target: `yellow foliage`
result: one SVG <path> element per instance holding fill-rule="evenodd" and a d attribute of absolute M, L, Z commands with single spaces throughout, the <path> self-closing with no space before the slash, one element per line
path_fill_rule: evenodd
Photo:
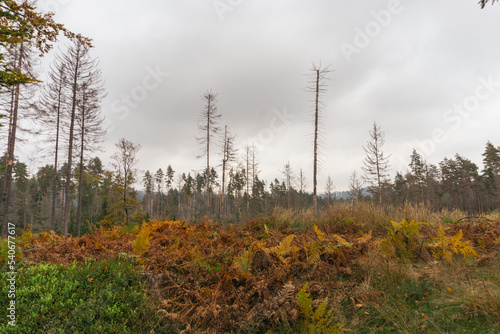
<path fill-rule="evenodd" d="M 334 323 L 333 310 L 327 311 L 328 297 L 325 298 L 318 307 L 314 311 L 312 306 L 313 302 L 309 292 L 307 294 L 307 284 L 306 282 L 297 295 L 296 301 L 301 315 L 303 319 L 300 322 L 297 327 L 299 328 L 301 333 L 326 333 L 333 334 L 342 332 L 340 323 Z"/>
<path fill-rule="evenodd" d="M 151 241 L 150 232 L 150 228 L 148 228 L 147 224 L 143 224 L 143 227 L 142 227 L 137 235 L 135 240 L 133 244 L 133 249 L 135 254 L 139 255 L 143 255 L 148 249 L 150 245 L 150 239 Z"/>
<path fill-rule="evenodd" d="M 320 260 L 322 254 L 341 255 L 341 247 L 350 247 L 353 245 L 343 238 L 335 234 L 331 236 L 327 236 L 327 235 L 318 229 L 317 225 L 314 225 L 314 229 L 318 238 L 319 239 L 308 244 L 304 247 L 308 263 L 316 265 Z"/>
<path fill-rule="evenodd" d="M 326 233 L 321 232 L 316 224 L 314 224 L 314 229 L 316 233 L 318 238 L 320 241 L 324 240 L 325 234 Z"/>
<path fill-rule="evenodd" d="M 280 257 L 282 257 L 288 255 L 293 252 L 297 251 L 299 248 L 291 245 L 295 237 L 295 235 L 290 235 L 286 237 L 285 237 L 278 246 L 272 247 L 270 249 L 271 252 L 274 253 Z"/>
<path fill-rule="evenodd" d="M 433 244 L 431 244 L 433 257 L 437 260 L 442 258 L 446 259 L 449 263 L 453 263 L 452 262 L 453 253 L 457 254 L 461 254 L 465 257 L 469 256 L 480 257 L 470 244 L 469 246 L 470 241 L 462 240 L 463 234 L 461 229 L 456 235 L 450 237 L 445 235 L 444 228 L 440 222 L 438 231 L 437 236 L 432 238 Z"/>
<path fill-rule="evenodd" d="M 321 243 L 317 241 L 310 243 L 305 247 L 307 259 L 308 264 L 316 264 L 320 261 L 320 257 L 323 253 L 321 247 Z"/>
<path fill-rule="evenodd" d="M 245 250 L 241 256 L 234 258 L 232 266 L 235 267 L 240 273 L 240 277 L 241 275 L 245 279 L 251 267 L 251 260 L 253 255 L 253 251 Z"/>
<path fill-rule="evenodd" d="M 266 248 L 267 242 L 262 242 L 256 241 L 251 244 L 250 249 L 254 252 L 258 251 L 259 250 L 265 251 L 267 254 L 269 251 L 270 250 Z"/>
<path fill-rule="evenodd" d="M 412 259 L 414 256 L 414 246 L 417 242 L 416 241 L 422 227 L 428 225 L 428 223 L 422 222 L 416 222 L 413 220 L 409 222 L 403 219 L 400 224 L 391 220 L 392 229 L 387 227 L 388 237 L 380 240 L 380 250 L 384 253 L 390 256 L 396 256 L 402 260 Z"/>
<path fill-rule="evenodd" d="M 108 240 L 116 240 L 120 238 L 122 234 L 120 233 L 121 231 L 121 227 L 117 226 L 114 226 L 110 229 L 105 229 L 107 230 L 102 229 L 102 225 L 100 228 L 101 229 L 105 239 Z"/>
<path fill-rule="evenodd" d="M 372 230 L 369 231 L 369 232 L 365 234 L 361 237 L 357 239 L 359 244 L 363 244 L 366 243 L 371 240 L 372 236 Z"/>
<path fill-rule="evenodd" d="M 30 228 L 25 229 L 27 230 L 22 231 L 20 238 L 19 236 L 17 242 L 19 246 L 23 247 L 28 244 L 34 239 L 36 235 L 33 235 Z"/>
<path fill-rule="evenodd" d="M 94 244 L 96 249 L 103 252 L 108 252 L 109 250 L 102 244 L 103 243 L 99 241 L 95 241 Z"/>

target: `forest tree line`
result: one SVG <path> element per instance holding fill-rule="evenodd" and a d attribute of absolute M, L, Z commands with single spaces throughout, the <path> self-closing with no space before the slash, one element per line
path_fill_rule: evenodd
<path fill-rule="evenodd" d="M 70 187 L 70 222 L 68 232 L 76 235 L 78 231 L 78 221 L 82 222 L 81 233 L 88 232 L 91 228 L 102 225 L 108 227 L 119 224 L 136 223 L 151 219 L 193 219 L 205 217 L 235 222 L 262 214 L 270 215 L 276 207 L 304 210 L 310 209 L 313 204 L 313 195 L 308 190 L 308 182 L 300 169 L 297 174 L 289 163 L 285 164 L 275 179 L 269 182 L 261 179 L 259 167 L 253 148 L 249 147 L 249 161 L 244 160 L 228 168 L 223 197 L 221 180 L 222 166 L 211 167 L 208 177 L 206 172 L 177 172 L 169 165 L 153 172 L 147 171 L 140 173 L 131 166 L 127 177 L 129 188 L 125 190 L 124 164 L 115 163 L 113 168 L 105 168 L 98 157 L 87 160 L 82 167 L 78 164 L 74 165 Z M 397 172 L 392 181 L 385 178 L 380 188 L 383 205 L 425 204 L 435 209 L 459 209 L 473 214 L 497 210 L 500 204 L 500 148 L 488 142 L 483 155 L 483 167 L 481 171 L 475 163 L 457 154 L 454 158 L 445 158 L 437 165 L 427 164 L 416 150 L 411 153 L 409 170 L 405 173 Z M 42 167 L 34 174 L 29 175 L 26 163 L 17 161 L 13 165 L 14 173 L 10 219 L 25 228 L 29 225 L 36 231 L 48 230 L 53 227 L 60 233 L 63 229 L 65 188 L 65 177 L 67 173 L 67 162 L 55 171 L 53 164 Z M 318 197 L 320 208 L 342 201 L 370 201 L 379 206 L 378 194 L 379 187 L 367 185 L 368 179 L 361 173 L 352 172 L 349 182 L 349 191 L 345 193 L 336 192 L 330 178 L 326 181 L 323 194 Z M 51 222 L 53 182 L 54 172 L 56 176 L 55 225 Z M 118 149 L 114 157 L 119 159 L 128 154 Z M 211 205 L 207 210 L 207 182 Z M 122 139 L 138 152 L 139 146 Z M 0 163 L 5 163 L 4 157 Z"/>
<path fill-rule="evenodd" d="M 375 122 L 369 132 L 371 138 L 364 147 L 366 157 L 361 168 L 350 175 L 348 195 L 340 196 L 328 175 L 322 196 L 317 180 L 317 144 L 323 94 L 326 90 L 325 80 L 330 68 L 313 65 L 308 90 L 314 97 L 314 128 L 312 194 L 304 172 L 285 162 L 274 180 L 262 180 L 258 154 L 254 146 L 245 146 L 241 152 L 234 145 L 235 138 L 228 126 L 220 124 L 221 116 L 217 109 L 217 95 L 209 91 L 203 95 L 204 105 L 198 121 L 200 153 L 196 156 L 204 161 L 202 171 L 195 172 L 175 171 L 171 165 L 161 167 L 155 171 L 138 172 L 135 166 L 140 145 L 123 139 L 118 142 L 109 167 L 104 166 L 97 154 L 107 132 L 103 127 L 102 102 L 106 94 L 98 60 L 90 56 L 90 39 L 72 33 L 52 21 L 52 16 L 37 14 L 33 5 L 1 1 L 4 5 L 0 11 L 3 18 L 12 24 L 1 36 L 0 104 L 2 119 L 1 135 L 5 145 L 0 164 L 0 189 L 2 196 L 2 235 L 8 220 L 23 228 L 30 226 L 36 231 L 53 230 L 66 234 L 81 235 L 97 225 L 108 226 L 140 222 L 151 219 L 194 219 L 206 217 L 237 222 L 261 214 L 271 214 L 276 207 L 305 210 L 312 208 L 316 214 L 323 205 L 335 205 L 336 201 L 371 201 L 379 205 L 405 205 L 423 203 L 435 209 L 455 208 L 470 212 L 485 212 L 498 209 L 500 202 L 500 148 L 488 142 L 484 150 L 482 169 L 470 160 L 458 154 L 451 158 L 445 158 L 437 165 L 430 164 L 414 149 L 410 156 L 408 171 L 400 171 L 391 179 L 389 159 L 383 150 L 386 135 Z M 29 169 L 33 162 L 16 160 L 16 149 L 23 140 L 35 141 L 45 148 L 38 157 L 53 161 L 30 174 Z M 60 31 L 72 41 L 57 52 L 44 83 L 39 80 L 37 56 L 48 52 Z"/>

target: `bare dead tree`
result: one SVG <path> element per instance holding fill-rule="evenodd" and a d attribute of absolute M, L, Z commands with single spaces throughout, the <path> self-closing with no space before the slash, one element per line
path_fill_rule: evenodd
<path fill-rule="evenodd" d="M 480 4 L 482 9 L 483 9 L 490 1 L 492 5 L 496 2 L 500 1 L 498 0 L 480 0 L 478 3 Z"/>
<path fill-rule="evenodd" d="M 315 97 L 313 106 L 314 110 L 314 129 L 313 152 L 313 202 L 314 212 L 318 214 L 317 201 L 317 184 L 318 162 L 318 140 L 320 120 L 319 119 L 320 112 L 324 105 L 319 98 L 326 92 L 326 82 L 328 73 L 330 73 L 329 66 L 322 67 L 321 63 L 318 67 L 314 63 L 310 71 L 312 75 L 308 83 L 307 91 L 314 93 L 314 97 Z"/>
<path fill-rule="evenodd" d="M 4 184 L 2 196 L 2 237 L 6 237 L 7 233 L 7 226 L 9 219 L 9 214 L 11 190 L 13 175 L 13 168 L 16 142 L 19 138 L 20 122 L 30 116 L 32 106 L 30 101 L 31 85 L 25 84 L 19 84 L 11 88 L 10 93 L 10 100 L 7 106 L 9 115 L 9 122 L 7 139 L 6 162 L 4 180 Z M 28 75 L 33 78 L 37 75 L 34 72 L 33 53 L 32 46 L 27 43 L 20 43 L 13 48 L 9 50 L 13 67 L 17 71 Z"/>
<path fill-rule="evenodd" d="M 349 197 L 353 202 L 357 202 L 362 198 L 363 192 L 364 181 L 358 177 L 356 171 L 353 171 L 350 177 L 349 182 Z"/>
<path fill-rule="evenodd" d="M 258 177 L 258 174 L 262 171 L 259 169 L 260 163 L 260 162 L 257 157 L 257 151 L 255 145 L 256 144 L 252 144 L 251 155 L 251 161 L 252 181 L 252 196 L 253 194 L 253 190 L 256 185 L 256 181 Z"/>
<path fill-rule="evenodd" d="M 112 164 L 116 171 L 115 176 L 118 186 L 125 216 L 125 223 L 129 225 L 129 211 L 132 207 L 130 202 L 134 202 L 129 197 L 132 184 L 135 183 L 137 171 L 134 167 L 138 163 L 136 156 L 137 152 L 139 151 L 141 146 L 125 139 L 122 137 L 116 145 L 117 151 L 111 157 L 114 161 Z"/>
<path fill-rule="evenodd" d="M 220 129 L 218 125 L 218 122 L 221 116 L 217 111 L 216 102 L 216 94 L 209 91 L 204 94 L 202 98 L 205 103 L 204 109 L 200 116 L 198 128 L 202 135 L 201 137 L 197 137 L 198 142 L 202 145 L 201 153 L 196 157 L 199 158 L 206 157 L 206 175 L 207 179 L 206 186 L 206 201 L 207 215 L 210 216 L 210 170 L 210 146 L 211 140 L 215 135 L 219 133 Z"/>
<path fill-rule="evenodd" d="M 245 174 L 246 194 L 246 202 L 247 216 L 249 215 L 249 211 L 250 183 L 249 179 L 250 173 L 250 168 L 251 158 L 252 146 L 248 145 L 244 147 L 244 158 L 243 156 L 246 166 Z"/>
<path fill-rule="evenodd" d="M 325 187 L 325 192 L 326 198 L 329 204 L 332 204 L 335 199 L 335 187 L 332 180 L 330 176 L 328 176 L 327 179 Z"/>
<path fill-rule="evenodd" d="M 182 190 L 184 187 L 185 179 L 186 177 L 184 173 L 181 175 L 180 173 L 177 177 L 177 181 L 178 197 L 178 214 L 177 214 L 179 218 L 184 218 L 184 216 L 182 208 L 182 202 L 181 198 Z"/>
<path fill-rule="evenodd" d="M 236 158 L 237 151 L 234 146 L 235 135 L 231 135 L 228 129 L 227 124 L 224 129 L 223 142 L 221 155 L 222 157 L 222 183 L 221 200 L 222 214 L 224 215 L 226 214 L 225 191 L 225 181 L 226 169 L 228 164 L 234 162 Z"/>
<path fill-rule="evenodd" d="M 363 147 L 366 155 L 362 169 L 364 172 L 364 179 L 371 184 L 374 189 L 374 192 L 380 205 L 382 205 L 382 183 L 387 178 L 390 165 L 388 160 L 390 156 L 385 156 L 382 150 L 382 148 L 385 142 L 385 134 L 374 121 L 373 128 L 369 131 L 370 137 L 370 141 L 368 141 L 366 147 Z"/>
<path fill-rule="evenodd" d="M 81 95 L 83 85 L 88 79 L 96 65 L 96 60 L 90 58 L 89 52 L 89 48 L 85 46 L 79 41 L 73 41 L 73 44 L 69 46 L 66 52 L 62 54 L 61 59 L 66 70 L 66 74 L 68 90 L 68 96 L 67 107 L 69 125 L 67 130 L 68 135 L 67 144 L 68 145 L 66 178 L 64 190 L 63 231 L 64 235 L 68 235 L 68 229 L 70 217 L 70 209 L 72 200 L 71 187 L 71 183 L 75 141 L 75 125 L 77 121 L 77 115 L 79 99 Z"/>
<path fill-rule="evenodd" d="M 305 193 L 307 186 L 307 181 L 304 173 L 302 167 L 299 172 L 299 177 L 298 181 L 299 183 L 299 192 L 302 193 L 300 194 Z"/>
<path fill-rule="evenodd" d="M 85 81 L 80 85 L 77 109 L 77 131 L 76 136 L 80 138 L 78 176 L 78 190 L 77 213 L 76 219 L 77 227 L 77 236 L 80 236 L 81 229 L 83 176 L 84 163 L 85 159 L 85 154 L 95 151 L 99 149 L 99 144 L 104 140 L 105 132 L 102 126 L 104 120 L 101 113 L 101 104 L 103 99 L 106 95 L 104 88 L 100 70 L 97 62 L 92 62 L 92 67 L 88 68 L 88 72 Z"/>
<path fill-rule="evenodd" d="M 291 191 L 293 187 L 293 183 L 295 179 L 295 177 L 293 169 L 291 166 L 289 160 L 281 171 L 285 178 L 285 183 L 287 191 L 287 208 L 290 209 L 291 205 Z"/>
<path fill-rule="evenodd" d="M 301 207 L 303 207 L 306 191 L 308 185 L 307 182 L 305 175 L 305 174 L 302 168 L 300 168 L 298 178 L 298 182 L 300 198 L 300 202 L 299 203 Z"/>
<path fill-rule="evenodd" d="M 66 72 L 66 68 L 59 55 L 56 55 L 54 63 L 50 67 L 48 83 L 44 86 L 40 97 L 39 102 L 36 106 L 36 112 L 44 130 L 47 140 L 54 143 L 54 166 L 52 184 L 50 229 L 54 231 L 56 224 L 56 210 L 57 188 L 58 161 L 60 145 L 60 140 L 63 123 L 67 118 L 67 114 L 64 109 L 67 104 L 68 95 L 66 87 L 67 83 Z"/>

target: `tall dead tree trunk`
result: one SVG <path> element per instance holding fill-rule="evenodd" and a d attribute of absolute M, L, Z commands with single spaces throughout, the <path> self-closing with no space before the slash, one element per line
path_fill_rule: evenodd
<path fill-rule="evenodd" d="M 219 132 L 220 129 L 217 125 L 219 118 L 220 120 L 221 115 L 217 113 L 217 108 L 215 104 L 216 100 L 216 94 L 208 92 L 203 95 L 202 99 L 205 101 L 205 107 L 200 117 L 199 126 L 199 131 L 203 133 L 203 137 L 196 138 L 200 143 L 204 145 L 201 153 L 196 157 L 200 158 L 206 155 L 206 167 L 205 171 L 206 183 L 206 208 L 208 217 L 210 217 L 211 211 L 211 207 L 210 184 L 211 180 L 210 157 L 210 147 L 211 137 Z"/>
<path fill-rule="evenodd" d="M 313 77 L 311 81 L 309 81 L 310 86 L 308 87 L 308 91 L 315 93 L 314 110 L 314 130 L 313 153 L 313 208 L 316 215 L 318 213 L 317 200 L 317 184 L 318 162 L 318 151 L 319 129 L 320 122 L 319 118 L 319 114 L 321 110 L 321 104 L 320 97 L 326 90 L 325 88 L 326 86 L 324 82 L 327 79 L 326 76 L 329 72 L 328 67 L 317 66 L 313 64 L 313 68 L 311 70 L 313 73 Z"/>
<path fill-rule="evenodd" d="M 63 228 L 64 235 L 68 235 L 68 228 L 70 219 L 71 197 L 71 184 L 74 144 L 77 139 L 76 124 L 77 116 L 84 91 L 86 92 L 88 101 L 84 101 L 85 107 L 85 128 L 81 130 L 81 135 L 84 139 L 82 147 L 88 152 L 89 146 L 95 142 L 87 140 L 86 136 L 93 131 L 100 132 L 95 138 L 100 138 L 102 131 L 100 127 L 103 121 L 99 117 L 100 103 L 100 97 L 105 95 L 102 91 L 100 75 L 100 71 L 96 60 L 90 58 L 89 49 L 76 40 L 74 43 L 61 58 L 67 71 L 66 75 L 71 83 L 70 92 L 69 111 L 69 121 L 68 156 L 67 160 L 68 168 L 66 175 Z M 89 127 L 88 123 L 92 123 L 97 130 L 87 131 Z M 92 112 L 92 122 L 89 122 L 90 112 Z M 96 139 L 97 143 L 100 140 Z"/>
<path fill-rule="evenodd" d="M 52 186 L 50 218 L 50 229 L 55 231 L 56 221 L 57 193 L 57 181 L 59 157 L 59 152 L 62 124 L 65 114 L 63 113 L 66 100 L 66 95 L 65 88 L 67 84 L 66 77 L 66 68 L 60 56 L 56 55 L 55 62 L 51 65 L 49 75 L 49 80 L 41 94 L 39 102 L 35 104 L 35 109 L 38 120 L 44 125 L 44 132 L 47 136 L 50 143 L 54 140 L 54 166 L 52 178 Z"/>
<path fill-rule="evenodd" d="M 250 155 L 251 149 L 250 145 L 245 147 L 245 151 L 246 173 L 246 195 L 247 193 L 246 200 L 246 204 L 247 218 L 249 215 L 249 208 L 250 200 L 249 202 L 250 192 L 250 188 L 249 190 L 250 183 L 249 178 L 250 174 Z"/>
<path fill-rule="evenodd" d="M 318 147 L 318 136 L 319 114 L 319 90 L 320 70 L 315 68 L 316 76 L 315 99 L 315 103 L 314 138 L 314 143 L 313 178 L 313 205 L 315 214 L 319 213 L 318 212 L 317 203 L 317 169 Z"/>
<path fill-rule="evenodd" d="M 81 51 L 79 47 L 76 50 L 75 65 L 73 69 L 72 78 L 73 79 L 71 91 L 72 95 L 70 122 L 68 145 L 67 171 L 66 175 L 65 192 L 64 214 L 63 227 L 63 233 L 65 236 L 68 234 L 68 230 L 70 215 L 71 194 L 70 192 L 72 172 L 73 145 L 74 135 L 74 130 L 76 110 L 77 98 L 78 87 L 80 56 Z"/>
<path fill-rule="evenodd" d="M 2 220 L 2 237 L 6 238 L 9 218 L 9 209 L 13 169 L 13 165 L 15 149 L 16 136 L 18 116 L 19 102 L 20 85 L 17 85 L 14 90 L 14 95 L 11 112 L 7 148 L 6 165 L 2 198 L 3 209 Z M 21 42 L 18 61 L 15 68 L 20 72 L 24 55 L 24 44 Z"/>
<path fill-rule="evenodd" d="M 86 105 L 85 104 L 86 96 L 85 88 L 83 94 L 81 110 L 81 127 L 80 154 L 79 170 L 78 181 L 78 193 L 77 214 L 76 218 L 77 222 L 77 236 L 80 237 L 81 231 L 81 224 L 82 202 L 82 192 L 83 188 L 82 179 L 83 174 L 84 154 L 85 132 L 85 119 L 86 121 L 85 109 Z"/>
<path fill-rule="evenodd" d="M 56 219 L 56 208 L 57 186 L 57 175 L 58 161 L 59 139 L 60 128 L 61 112 L 61 102 L 59 99 L 57 108 L 56 131 L 55 153 L 54 160 L 54 170 L 52 184 L 51 212 L 50 229 L 53 230 L 55 229 Z M 61 88 L 62 90 L 62 85 Z"/>
<path fill-rule="evenodd" d="M 224 137 L 222 155 L 222 182 L 221 201 L 221 205 L 222 215 L 226 215 L 225 191 L 225 177 L 227 165 L 230 162 L 234 162 L 236 154 L 234 147 L 234 142 L 235 136 L 232 136 L 229 131 L 226 124 L 224 131 Z"/>

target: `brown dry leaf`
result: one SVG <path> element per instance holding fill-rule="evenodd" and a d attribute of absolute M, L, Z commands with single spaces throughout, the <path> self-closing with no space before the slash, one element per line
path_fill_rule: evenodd
<path fill-rule="evenodd" d="M 188 323 L 185 329 L 180 332 L 180 334 L 185 334 L 189 333 L 189 332 L 191 329 L 191 325 Z"/>

